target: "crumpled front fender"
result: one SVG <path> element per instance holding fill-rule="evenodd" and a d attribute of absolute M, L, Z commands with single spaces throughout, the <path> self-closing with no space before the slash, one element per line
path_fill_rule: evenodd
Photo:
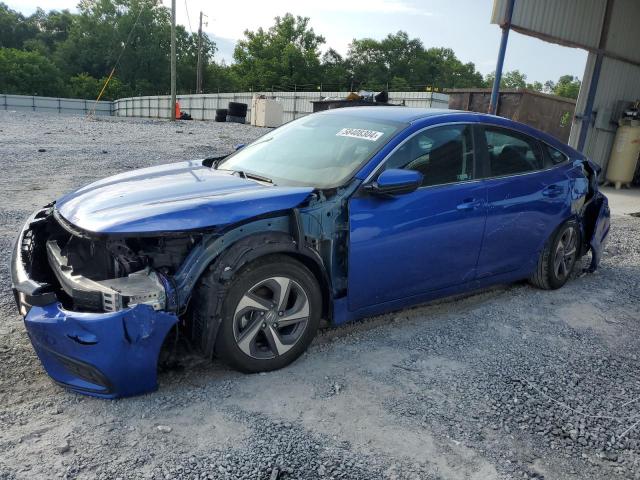
<path fill-rule="evenodd" d="M 176 314 L 152 310 L 150 306 L 142 304 L 112 313 L 91 313 L 66 311 L 59 303 L 52 303 L 41 307 L 35 306 L 30 309 L 24 320 L 27 331 L 38 356 L 49 375 L 58 383 L 80 393 L 103 398 L 113 398 L 131 396 L 153 391 L 157 388 L 157 362 L 164 339 L 177 320 Z"/>

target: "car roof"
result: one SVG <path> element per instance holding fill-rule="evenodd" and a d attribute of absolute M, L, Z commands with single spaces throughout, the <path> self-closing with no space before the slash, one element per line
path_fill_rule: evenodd
<path fill-rule="evenodd" d="M 322 111 L 320 114 L 345 115 L 370 119 L 388 120 L 405 123 L 410 123 L 417 120 L 429 117 L 454 113 L 470 113 L 456 110 L 441 109 L 433 108 L 422 108 L 399 106 L 356 106 L 347 108 L 339 108 Z"/>
<path fill-rule="evenodd" d="M 398 106 L 355 106 L 347 108 L 337 108 L 319 112 L 316 114 L 344 115 L 363 118 L 371 120 L 392 121 L 409 124 L 430 118 L 447 117 L 446 121 L 476 121 L 515 129 L 544 141 L 552 146 L 561 150 L 568 155 L 581 155 L 565 143 L 543 131 L 519 122 L 503 117 L 478 112 L 435 108 L 425 108 Z"/>

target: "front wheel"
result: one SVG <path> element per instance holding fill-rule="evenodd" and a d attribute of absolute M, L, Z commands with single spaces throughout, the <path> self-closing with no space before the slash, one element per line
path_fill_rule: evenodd
<path fill-rule="evenodd" d="M 562 287 L 568 280 L 578 258 L 581 243 L 580 238 L 581 235 L 578 223 L 574 220 L 569 220 L 558 228 L 541 253 L 535 273 L 530 280 L 533 285 L 543 289 L 556 289 Z"/>
<path fill-rule="evenodd" d="M 285 255 L 273 255 L 256 261 L 241 270 L 231 284 L 222 307 L 222 321 L 216 342 L 216 355 L 232 367 L 245 372 L 256 372 L 274 370 L 284 367 L 300 356 L 311 342 L 318 328 L 322 309 L 322 298 L 318 284 L 312 273 L 302 264 Z"/>

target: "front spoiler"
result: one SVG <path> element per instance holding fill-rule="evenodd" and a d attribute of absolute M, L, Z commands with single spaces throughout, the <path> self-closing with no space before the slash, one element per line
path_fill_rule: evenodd
<path fill-rule="evenodd" d="M 168 332 L 177 322 L 176 314 L 153 310 L 150 306 L 142 304 L 111 313 L 85 313 L 64 310 L 58 302 L 42 306 L 32 306 L 24 318 L 25 326 L 35 350 L 48 374 L 58 383 L 79 393 L 102 398 L 114 398 L 131 396 L 149 392 L 157 389 L 157 363 L 161 347 Z"/>

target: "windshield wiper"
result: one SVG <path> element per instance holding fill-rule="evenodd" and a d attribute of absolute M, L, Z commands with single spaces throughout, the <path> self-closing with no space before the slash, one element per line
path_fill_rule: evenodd
<path fill-rule="evenodd" d="M 202 161 L 203 166 L 206 166 L 215 170 L 221 162 L 229 156 L 230 155 L 225 155 L 221 156 L 215 157 L 210 157 L 203 159 L 203 163 Z"/>
<path fill-rule="evenodd" d="M 252 179 L 264 182 L 273 184 L 273 180 L 267 177 L 256 174 L 252 172 L 248 172 L 241 170 L 230 170 L 233 174 L 237 174 L 243 178 L 248 179 Z"/>

